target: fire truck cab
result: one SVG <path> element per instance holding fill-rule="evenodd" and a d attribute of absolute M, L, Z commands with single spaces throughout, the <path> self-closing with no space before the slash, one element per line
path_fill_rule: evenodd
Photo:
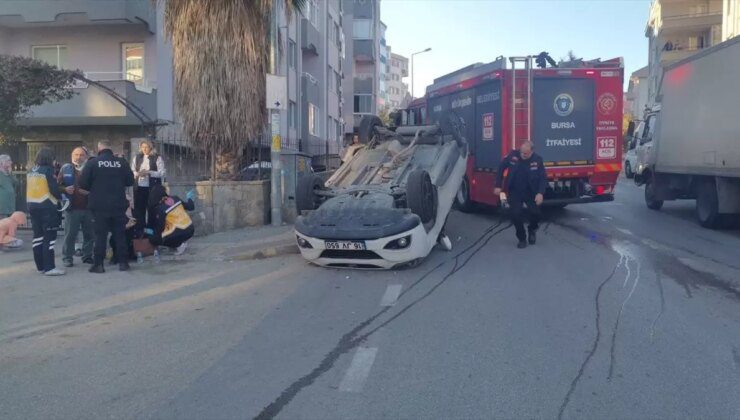
<path fill-rule="evenodd" d="M 507 59 L 500 57 L 491 63 L 471 65 L 436 79 L 432 85 L 427 87 L 425 97 L 413 101 L 401 116 L 402 124 L 428 124 L 444 121 L 451 112 L 465 122 L 465 136 L 471 148 L 466 174 L 457 197 L 457 207 L 464 211 L 471 211 L 477 203 L 497 206 L 499 199 L 492 193 L 498 166 L 504 156 L 527 140 L 534 142 L 535 150 L 544 160 L 549 182 L 545 197 L 545 205 L 564 206 L 569 204 L 611 201 L 621 167 L 622 151 L 622 107 L 623 63 L 621 58 L 604 61 L 598 60 L 574 63 L 566 67 L 532 68 L 533 55 Z"/>

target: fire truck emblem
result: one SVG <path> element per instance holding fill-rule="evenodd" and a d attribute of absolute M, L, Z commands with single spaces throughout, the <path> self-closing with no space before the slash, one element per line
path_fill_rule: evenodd
<path fill-rule="evenodd" d="M 598 109 L 601 114 L 605 115 L 609 115 L 616 109 L 617 103 L 617 99 L 613 94 L 609 93 L 605 93 L 600 95 L 598 99 Z"/>
<path fill-rule="evenodd" d="M 573 112 L 574 106 L 574 101 L 571 95 L 565 93 L 561 93 L 555 98 L 554 105 L 554 111 L 558 116 L 565 117 L 569 115 Z"/>

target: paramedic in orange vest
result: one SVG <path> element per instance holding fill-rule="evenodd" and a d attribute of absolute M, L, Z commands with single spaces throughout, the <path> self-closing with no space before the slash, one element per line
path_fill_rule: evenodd
<path fill-rule="evenodd" d="M 53 164 L 54 160 L 53 151 L 47 147 L 42 147 L 38 152 L 35 159 L 35 166 L 27 175 L 27 193 L 26 197 L 33 228 L 33 236 L 32 245 L 34 260 L 38 272 L 48 276 L 57 276 L 65 274 L 64 270 L 56 268 L 54 251 L 57 231 L 61 223 L 61 217 L 59 211 L 61 196 L 54 173 Z"/>
<path fill-rule="evenodd" d="M 150 242 L 155 246 L 163 245 L 176 250 L 176 255 L 181 255 L 187 247 L 187 242 L 194 234 L 194 228 L 193 223 L 187 212 L 194 210 L 193 191 L 187 193 L 187 201 L 183 202 L 178 196 L 169 196 L 163 186 L 158 185 L 151 188 L 149 195 L 149 212 L 152 216 L 150 236 Z"/>

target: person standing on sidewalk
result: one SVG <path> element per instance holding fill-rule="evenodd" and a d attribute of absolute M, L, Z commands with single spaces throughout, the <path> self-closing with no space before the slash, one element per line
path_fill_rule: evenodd
<path fill-rule="evenodd" d="M 149 194 L 152 187 L 162 185 L 166 171 L 164 161 L 160 155 L 153 149 L 152 144 L 146 140 L 141 142 L 139 148 L 139 152 L 132 163 L 131 170 L 133 171 L 136 182 L 134 188 L 134 207 L 133 216 L 137 221 L 137 229 L 140 233 L 147 226 L 152 215 L 148 211 Z"/>
<path fill-rule="evenodd" d="M 126 197 L 126 188 L 134 185 L 134 176 L 125 159 L 114 156 L 110 144 L 107 140 L 101 140 L 98 144 L 98 156 L 89 160 L 85 165 L 79 178 L 79 188 L 89 191 L 88 200 L 88 207 L 93 214 L 95 235 L 94 258 L 94 264 L 89 271 L 93 273 L 104 273 L 104 261 L 107 247 L 108 233 L 112 234 L 120 271 L 125 271 L 129 269 L 125 237 L 125 227 L 128 220 L 125 214 L 128 204 Z"/>
<path fill-rule="evenodd" d="M 0 155 L 0 219 L 8 217 L 17 210 L 16 207 L 16 190 L 18 187 L 18 183 L 12 173 L 12 160 L 9 155 L 2 154 L 4 155 Z"/>
<path fill-rule="evenodd" d="M 48 276 L 57 276 L 66 274 L 64 270 L 56 268 L 54 250 L 57 234 L 57 230 L 60 224 L 60 214 L 58 209 L 61 199 L 61 195 L 54 174 L 53 164 L 54 160 L 53 151 L 47 147 L 43 147 L 38 151 L 35 161 L 35 165 L 27 175 L 27 197 L 28 209 L 32 219 L 33 237 L 32 245 L 34 259 L 37 270 Z"/>
<path fill-rule="evenodd" d="M 75 244 L 80 228 L 83 235 L 82 262 L 86 264 L 93 264 L 92 256 L 94 240 L 94 233 L 92 213 L 88 208 L 88 191 L 79 188 L 79 179 L 84 165 L 88 158 L 87 152 L 81 147 L 77 147 L 72 151 L 71 162 L 63 165 L 58 176 L 58 181 L 70 199 L 71 204 L 65 214 L 65 221 L 64 226 L 65 236 L 63 246 L 63 263 L 65 267 L 72 267 L 75 250 Z"/>
<path fill-rule="evenodd" d="M 494 193 L 498 197 L 501 193 L 504 173 L 508 168 L 508 173 L 506 185 L 508 193 L 508 199 L 511 218 L 516 230 L 516 235 L 519 241 L 518 248 L 526 248 L 527 242 L 531 245 L 536 244 L 536 233 L 541 215 L 539 207 L 542 203 L 547 185 L 547 178 L 542 158 L 534 152 L 534 144 L 528 140 L 520 146 L 519 150 L 515 150 L 508 154 L 499 166 Z M 528 232 L 525 233 L 524 224 L 524 204 L 526 204 L 529 215 L 529 221 Z"/>

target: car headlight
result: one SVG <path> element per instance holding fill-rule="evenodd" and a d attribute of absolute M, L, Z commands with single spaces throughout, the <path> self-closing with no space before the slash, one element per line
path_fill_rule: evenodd
<path fill-rule="evenodd" d="M 308 249 L 312 249 L 313 248 L 311 244 L 306 240 L 303 238 L 299 236 L 295 236 L 297 237 L 297 242 L 299 247 Z"/>
<path fill-rule="evenodd" d="M 385 245 L 384 249 L 391 250 L 397 250 L 404 249 L 409 247 L 411 243 L 411 234 L 391 241 Z"/>

